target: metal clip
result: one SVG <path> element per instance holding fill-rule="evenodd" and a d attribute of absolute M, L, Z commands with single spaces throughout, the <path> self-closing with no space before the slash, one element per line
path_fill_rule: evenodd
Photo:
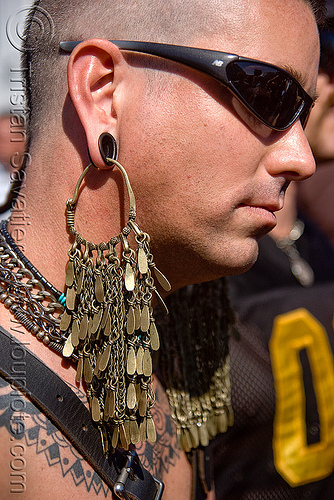
<path fill-rule="evenodd" d="M 157 486 L 157 492 L 156 496 L 154 500 L 160 500 L 162 498 L 162 494 L 164 490 L 164 483 L 156 478 L 154 476 L 153 478 Z"/>
<path fill-rule="evenodd" d="M 120 474 L 117 479 L 114 486 L 114 492 L 117 497 L 123 499 L 123 498 L 127 498 L 125 487 L 127 481 L 130 473 L 132 464 L 135 456 L 135 452 L 131 449 L 127 455 L 127 461 L 125 465 L 122 469 Z"/>
<path fill-rule="evenodd" d="M 116 481 L 114 487 L 114 492 L 117 497 L 121 499 L 127 499 L 128 497 L 125 487 L 129 476 L 134 459 L 135 455 L 135 451 L 130 450 L 127 456 L 127 461 Z M 154 500 L 161 500 L 164 487 L 164 483 L 154 477 L 153 478 L 157 487 L 156 495 Z"/>

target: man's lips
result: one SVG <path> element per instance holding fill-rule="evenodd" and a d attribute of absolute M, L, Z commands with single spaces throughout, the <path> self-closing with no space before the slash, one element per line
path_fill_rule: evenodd
<path fill-rule="evenodd" d="M 256 209 L 261 209 L 265 210 L 269 212 L 276 212 L 282 209 L 283 208 L 284 198 L 285 197 L 281 196 L 278 199 L 272 202 L 267 201 L 265 202 L 250 202 L 240 203 L 239 207 L 240 206 L 244 206 Z"/>
<path fill-rule="evenodd" d="M 243 203 L 238 206 L 248 212 L 253 221 L 254 217 L 258 218 L 261 226 L 269 226 L 272 230 L 276 225 L 276 215 L 273 213 L 281 209 L 281 204 L 277 203 L 263 204 L 264 205 L 256 204 L 243 204 Z"/>
<path fill-rule="evenodd" d="M 267 232 L 275 227 L 277 223 L 275 213 L 281 210 L 284 205 L 285 192 L 290 182 L 282 180 L 282 184 L 278 186 L 267 186 L 264 190 L 264 186 L 260 186 L 241 201 L 241 202 L 238 206 L 247 212 L 252 221 L 257 220 L 259 225 L 268 228 Z"/>
<path fill-rule="evenodd" d="M 240 202 L 239 206 L 245 206 L 256 209 L 257 208 L 265 210 L 269 212 L 275 212 L 279 211 L 283 208 L 284 204 L 285 192 L 291 182 L 285 182 L 280 186 L 276 186 L 276 188 L 268 189 L 270 188 L 265 189 L 261 186 L 258 187 L 257 192 L 255 190 L 249 195 L 243 198 Z"/>

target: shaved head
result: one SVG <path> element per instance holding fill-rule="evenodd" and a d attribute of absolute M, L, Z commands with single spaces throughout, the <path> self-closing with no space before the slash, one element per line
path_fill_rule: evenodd
<path fill-rule="evenodd" d="M 29 113 L 29 137 L 37 135 L 38 131 L 48 123 L 49 127 L 59 114 L 60 97 L 64 100 L 67 91 L 66 80 L 66 66 L 69 59 L 59 51 L 59 42 L 63 40 L 81 40 L 92 38 L 141 40 L 184 45 L 192 45 L 193 41 L 214 33 L 220 33 L 223 25 L 225 34 L 233 35 L 235 23 L 242 24 L 242 8 L 247 9 L 247 3 L 242 0 L 144 0 L 113 0 L 105 1 L 73 0 L 69 2 L 62 0 L 35 0 L 26 24 L 24 49 L 22 65 L 26 82 L 27 106 Z M 323 20 L 325 0 L 302 0 L 311 6 L 318 22 Z M 140 59 L 141 55 L 137 54 L 129 57 Z M 233 8 L 237 4 L 239 9 Z"/>
<path fill-rule="evenodd" d="M 62 0 L 39 0 L 33 6 L 26 24 L 23 64 L 27 86 L 27 104 L 30 114 L 30 131 L 32 135 L 45 123 L 46 111 L 50 120 L 50 113 L 58 112 L 54 106 L 59 107 L 59 101 L 56 96 L 60 97 L 61 91 L 65 91 L 67 57 L 59 54 L 59 42 L 63 40 L 81 40 L 93 38 L 144 40 L 178 44 L 191 44 L 198 34 L 199 28 L 202 35 L 215 29 L 215 18 L 219 11 L 219 23 L 221 23 L 221 1 L 217 0 L 203 2 L 203 0 L 152 0 L 148 1 L 126 0 L 92 1 L 88 0 L 73 0 L 69 2 Z M 204 3 L 208 4 L 204 10 Z M 138 54 L 132 57 L 139 58 Z"/>

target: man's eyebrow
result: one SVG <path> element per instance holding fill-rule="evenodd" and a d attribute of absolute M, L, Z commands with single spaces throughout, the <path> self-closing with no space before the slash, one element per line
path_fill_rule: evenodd
<path fill-rule="evenodd" d="M 306 78 L 298 71 L 289 65 L 282 65 L 283 70 L 284 69 L 292 75 L 305 90 L 306 84 L 307 86 Z M 312 98 L 314 102 L 318 97 L 315 90 L 313 91 L 308 92 L 311 98 Z"/>

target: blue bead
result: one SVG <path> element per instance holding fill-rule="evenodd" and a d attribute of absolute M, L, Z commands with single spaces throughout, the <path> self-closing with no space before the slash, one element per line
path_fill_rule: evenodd
<path fill-rule="evenodd" d="M 62 293 L 60 297 L 59 296 L 58 300 L 64 307 L 66 304 L 66 297 L 64 293 Z"/>

